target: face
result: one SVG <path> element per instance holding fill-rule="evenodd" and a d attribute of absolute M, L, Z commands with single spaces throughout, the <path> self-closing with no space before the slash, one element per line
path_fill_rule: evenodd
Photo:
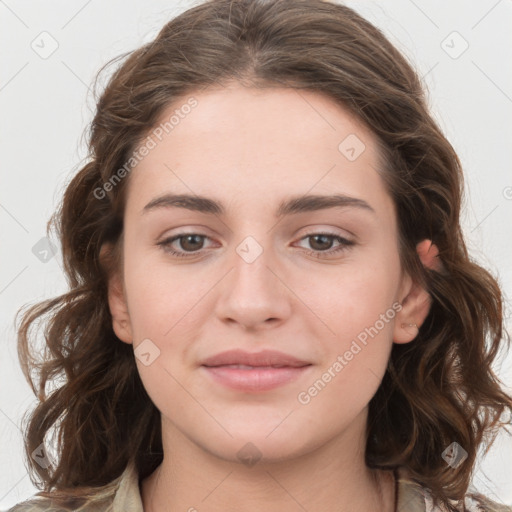
<path fill-rule="evenodd" d="M 167 135 L 154 138 L 157 143 L 131 172 L 127 192 L 123 245 L 124 273 L 111 281 L 109 299 L 116 335 L 124 342 L 133 343 L 138 371 L 149 396 L 162 414 L 163 433 L 178 432 L 193 445 L 223 459 L 235 461 L 246 455 L 266 459 L 296 457 L 347 434 L 360 435 L 366 424 L 368 403 L 378 388 L 386 368 L 393 342 L 410 342 L 417 332 L 401 323 L 420 323 L 426 313 L 417 305 L 425 298 L 400 268 L 395 208 L 380 175 L 381 170 L 375 136 L 339 105 L 320 94 L 289 89 L 249 89 L 235 84 L 223 89 L 209 89 L 192 95 L 196 102 L 194 108 L 181 108 L 190 97 L 175 102 L 160 118 L 165 123 L 177 108 L 181 113 Z M 171 196 L 191 196 L 178 201 Z"/>

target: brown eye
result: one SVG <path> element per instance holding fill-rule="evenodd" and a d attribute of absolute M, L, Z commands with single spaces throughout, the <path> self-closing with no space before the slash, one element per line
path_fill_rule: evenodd
<path fill-rule="evenodd" d="M 355 245 L 355 242 L 346 239 L 336 234 L 330 233 L 310 233 L 300 240 L 308 240 L 308 243 L 312 250 L 306 249 L 306 254 L 319 258 L 327 258 L 333 255 L 341 253 L 348 250 L 350 247 Z M 335 240 L 339 243 L 338 247 L 331 249 Z"/>
<path fill-rule="evenodd" d="M 161 246 L 165 252 L 177 257 L 184 257 L 191 256 L 203 249 L 204 241 L 208 236 L 195 233 L 182 233 L 159 242 L 157 245 Z M 179 240 L 179 246 L 174 245 Z"/>
<path fill-rule="evenodd" d="M 307 237 L 315 242 L 311 243 L 310 241 L 310 245 L 313 249 L 321 251 L 330 249 L 334 241 L 332 236 L 321 234 L 313 235 Z"/>
<path fill-rule="evenodd" d="M 204 236 L 195 234 L 191 234 L 189 235 L 181 236 L 177 239 L 180 240 L 180 247 L 186 251 L 192 251 L 196 250 L 201 249 L 204 241 Z"/>
<path fill-rule="evenodd" d="M 313 249 L 305 249 L 307 254 L 319 258 L 325 258 L 346 251 L 356 243 L 334 234 L 328 233 L 310 233 L 300 240 L 309 240 L 309 246 Z M 210 237 L 196 233 L 182 233 L 159 242 L 157 245 L 161 246 L 164 251 L 174 257 L 191 257 L 202 252 L 204 245 L 204 241 Z M 333 242 L 338 242 L 339 246 L 333 249 Z M 175 244 L 179 241 L 178 245 Z"/>

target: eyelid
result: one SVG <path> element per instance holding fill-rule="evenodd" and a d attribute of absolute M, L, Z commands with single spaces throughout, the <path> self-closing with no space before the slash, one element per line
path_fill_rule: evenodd
<path fill-rule="evenodd" d="M 337 228 L 333 227 L 321 227 L 317 224 L 312 226 L 314 227 L 308 226 L 305 227 L 306 231 L 298 238 L 302 238 L 308 236 L 323 234 L 333 236 L 355 241 L 357 237 L 356 235 L 346 229 Z"/>
<path fill-rule="evenodd" d="M 333 231 L 338 228 L 334 228 L 330 227 L 324 228 L 313 225 L 316 227 L 309 226 L 303 227 L 307 230 L 299 236 L 298 234 L 296 240 L 301 240 L 306 237 L 317 235 L 325 235 L 342 238 L 346 240 L 355 242 L 357 239 L 356 235 L 346 229 L 339 232 Z M 211 240 L 213 238 L 203 230 L 208 230 L 203 226 L 193 226 L 189 228 L 181 228 L 185 230 L 163 235 L 157 237 L 162 241 L 157 243 L 165 242 L 173 238 L 177 238 L 184 237 L 188 235 L 196 235 L 204 237 Z M 345 233 L 349 235 L 348 237 Z"/>

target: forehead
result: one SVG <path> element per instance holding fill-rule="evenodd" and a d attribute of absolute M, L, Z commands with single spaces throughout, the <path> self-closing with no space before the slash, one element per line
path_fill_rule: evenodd
<path fill-rule="evenodd" d="M 349 129 L 363 139 L 373 138 L 373 134 L 351 113 L 344 107 L 325 94 L 315 91 L 279 87 L 249 88 L 235 82 L 223 87 L 212 87 L 176 98 L 162 113 L 159 120 L 162 125 L 174 117 L 173 125 L 170 131 L 176 136 L 198 135 L 203 134 L 212 137 L 236 131 L 238 144 L 244 136 L 249 143 L 252 138 L 253 144 L 259 141 L 272 141 L 275 135 L 279 135 L 274 145 L 285 143 L 291 147 L 310 141 L 317 144 L 319 138 L 324 139 L 324 145 L 337 148 L 337 140 Z M 192 98 L 196 103 L 195 108 L 187 108 Z M 181 110 L 186 111 L 185 115 L 176 116 Z"/>
<path fill-rule="evenodd" d="M 346 109 L 327 96 L 318 92 L 285 88 L 248 88 L 238 84 L 232 84 L 226 87 L 210 88 L 177 98 L 165 110 L 149 135 L 156 144 L 131 172 L 128 202 L 136 201 L 138 210 L 156 194 L 167 191 L 226 197 L 230 200 L 240 197 L 247 201 L 300 194 L 333 192 L 333 186 L 337 191 L 358 196 L 365 195 L 368 200 L 385 201 L 387 195 L 380 174 L 380 159 L 374 134 Z"/>

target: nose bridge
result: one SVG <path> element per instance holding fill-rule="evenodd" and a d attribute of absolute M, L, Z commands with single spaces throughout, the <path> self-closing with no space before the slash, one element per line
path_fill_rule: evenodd
<path fill-rule="evenodd" d="M 271 236 L 258 235 L 258 240 L 255 236 L 249 235 L 244 238 L 235 248 L 236 256 L 232 257 L 234 266 L 232 279 L 232 293 L 243 293 L 243 300 L 247 300 L 246 294 L 256 296 L 267 295 L 271 292 L 275 293 L 276 289 L 276 277 L 268 268 L 272 268 L 274 260 L 274 250 L 271 246 Z M 266 299 L 270 299 L 269 295 Z"/>
<path fill-rule="evenodd" d="M 245 237 L 235 248 L 235 253 L 230 263 L 233 268 L 226 278 L 217 306 L 217 314 L 222 319 L 230 319 L 247 326 L 254 326 L 269 319 L 283 319 L 289 312 L 289 302 L 283 286 L 276 274 L 278 274 L 274 249 L 271 245 L 271 236 L 267 234 L 258 235 L 259 240 L 254 236 L 250 235 Z"/>

